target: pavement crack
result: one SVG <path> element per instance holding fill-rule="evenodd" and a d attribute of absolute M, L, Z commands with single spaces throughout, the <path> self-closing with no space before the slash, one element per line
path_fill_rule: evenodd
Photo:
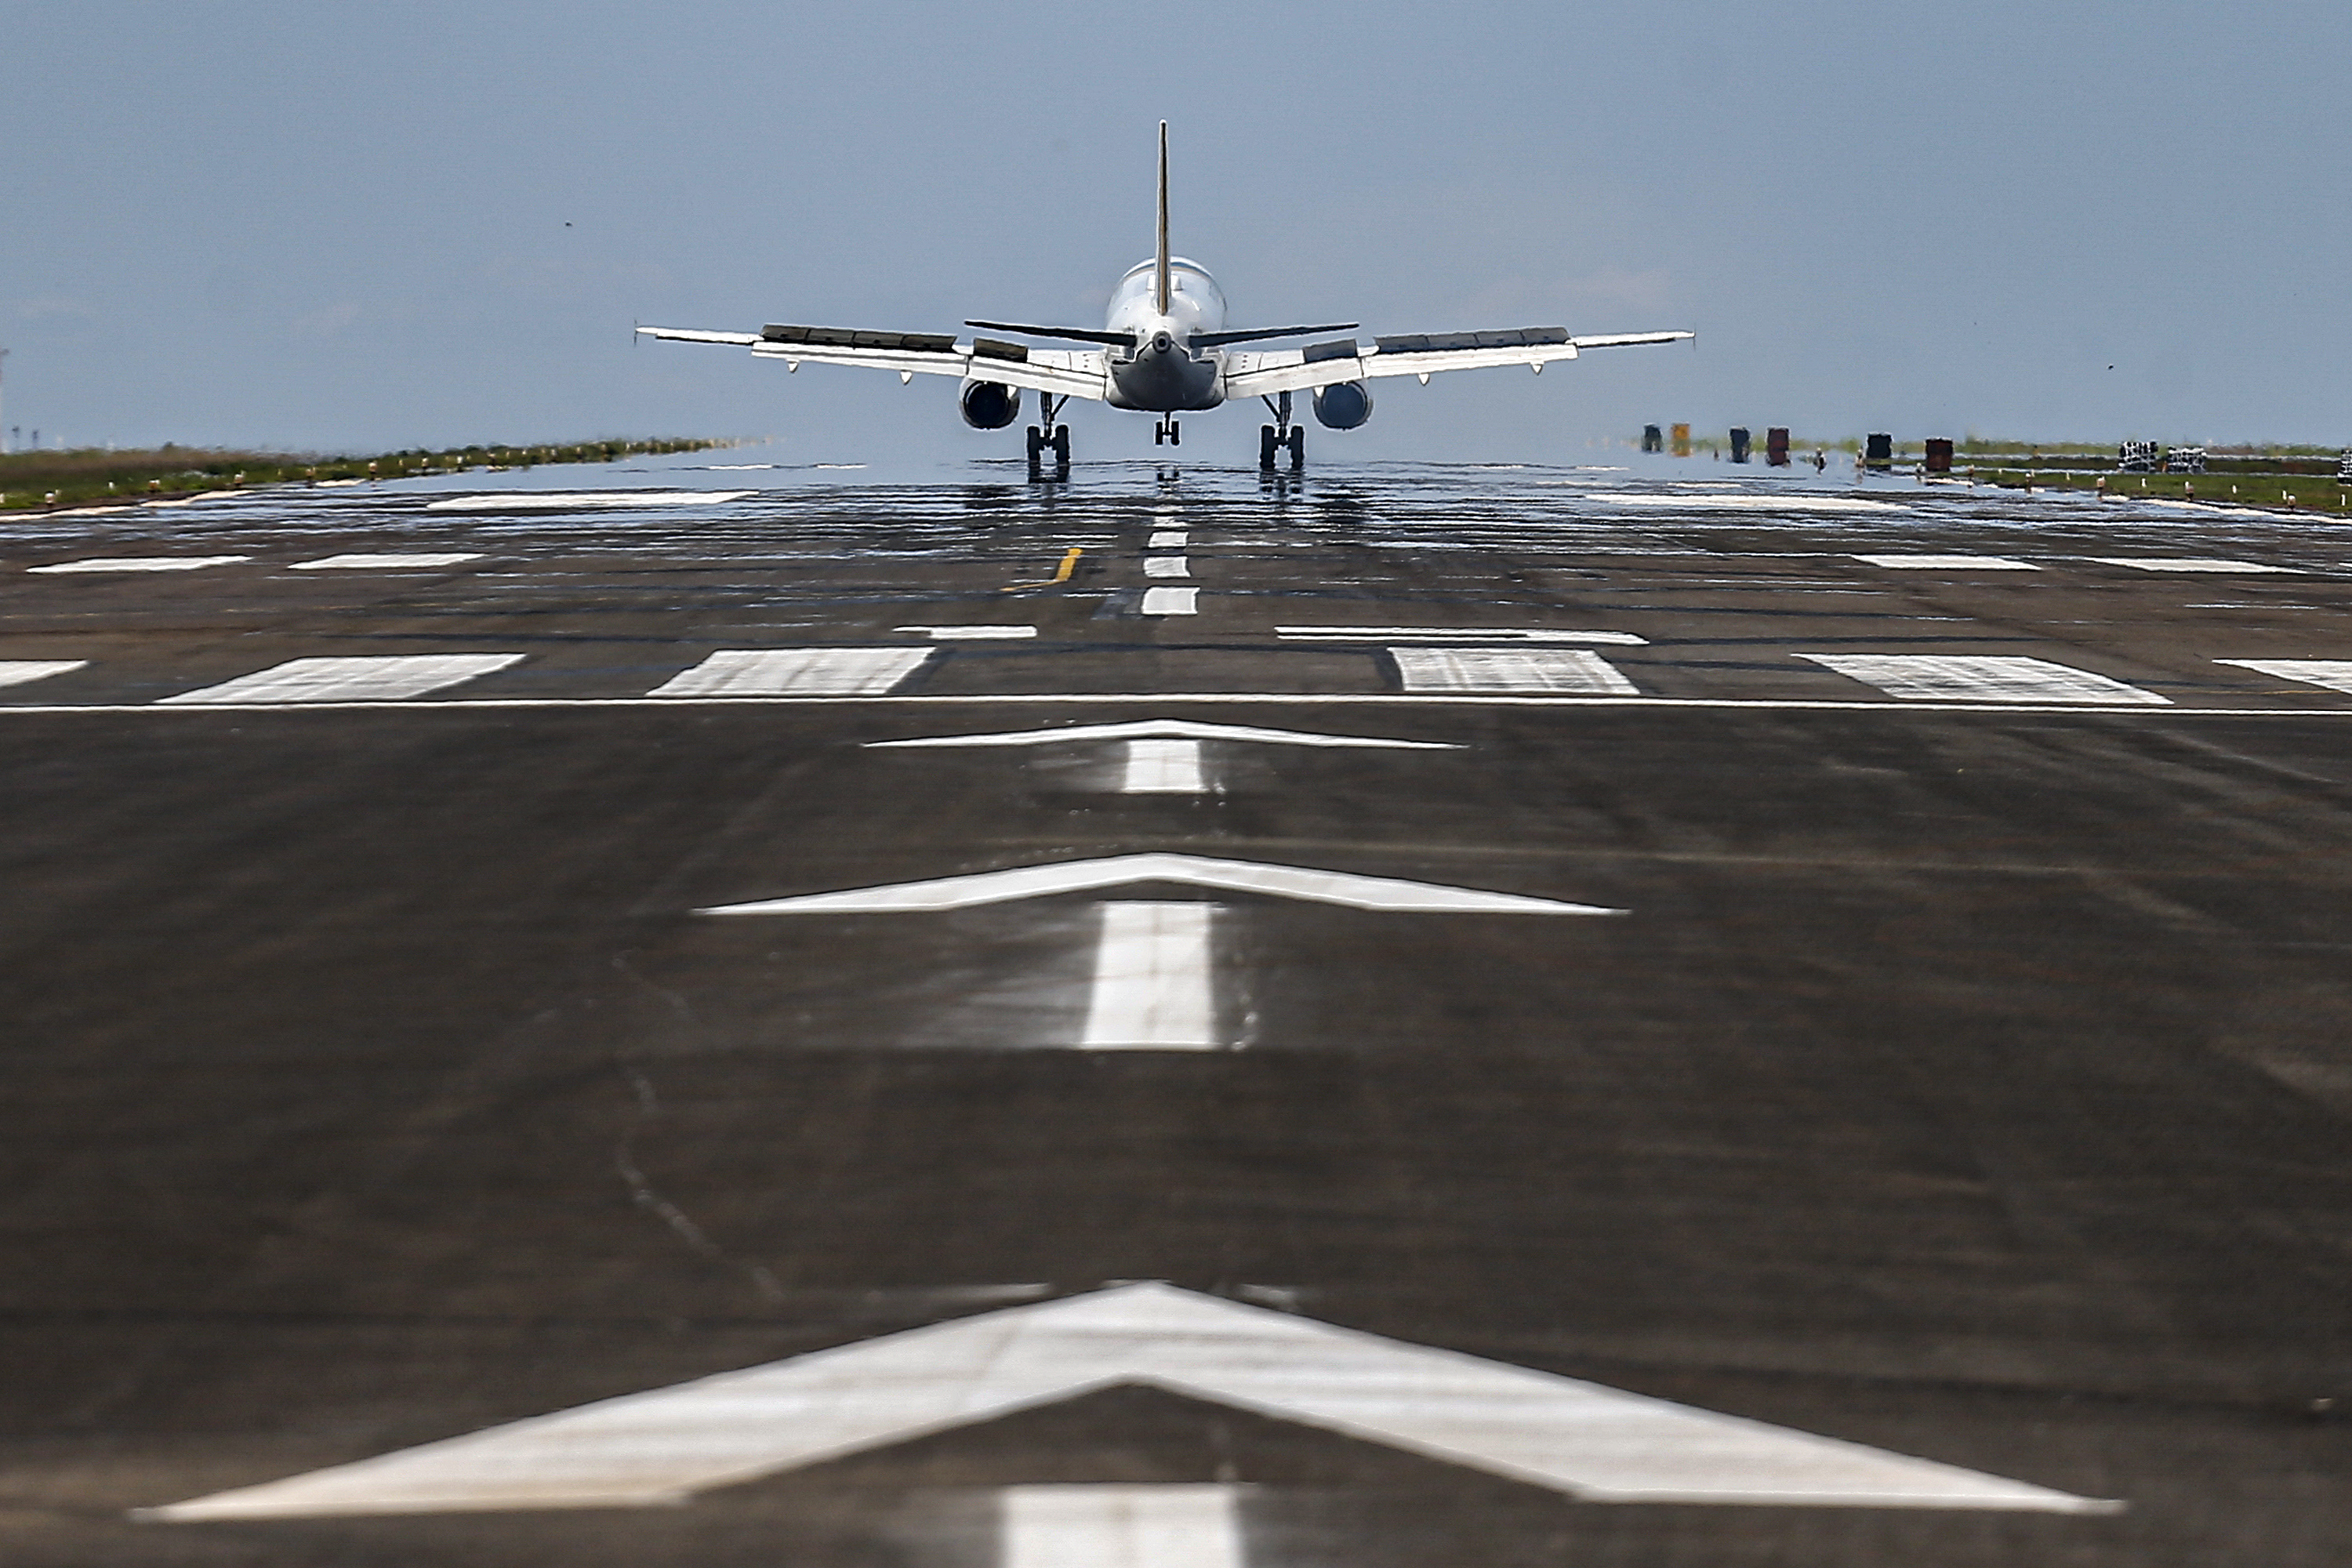
<path fill-rule="evenodd" d="M 614 1169 L 626 1185 L 635 1206 L 657 1219 L 691 1251 L 705 1260 L 740 1271 L 763 1300 L 778 1305 L 786 1299 L 782 1287 L 767 1267 L 735 1258 L 682 1208 L 663 1195 L 636 1162 L 635 1149 L 637 1137 L 663 1110 L 651 1080 L 636 1068 L 623 1068 L 634 1097 L 634 1115 L 614 1146 Z"/>

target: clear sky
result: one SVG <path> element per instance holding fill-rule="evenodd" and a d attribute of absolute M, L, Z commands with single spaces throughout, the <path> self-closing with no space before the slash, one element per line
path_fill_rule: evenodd
<path fill-rule="evenodd" d="M 1580 331 L 1694 327 L 1698 345 L 1615 351 L 1532 378 L 1507 370 L 1384 386 L 1365 430 L 1316 437 L 1320 456 L 1574 461 L 1653 421 L 1856 433 L 2352 442 L 2352 5 L 2326 3 L 1642 4 L 1027 3 L 325 5 L 0 0 L 0 346 L 6 346 L 5 423 L 78 443 L 237 443 L 328 449 L 634 434 L 772 436 L 812 460 L 1005 455 L 1019 437 L 965 430 L 949 382 L 812 367 L 794 376 L 734 351 L 631 342 L 632 321 L 745 329 L 769 321 L 947 331 L 970 315 L 1094 325 L 1117 273 L 1150 250 L 1153 126 L 1172 121 L 1176 245 L 1218 274 L 1240 324 L 1360 320 L 1368 333 L 1559 323 Z M 1080 455 L 1148 455 L 1150 418 L 1076 409 Z M 1255 407 L 1189 419 L 1186 451 L 1250 460 Z"/>

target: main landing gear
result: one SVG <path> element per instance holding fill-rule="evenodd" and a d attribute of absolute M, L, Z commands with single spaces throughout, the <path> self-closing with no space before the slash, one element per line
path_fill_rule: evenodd
<path fill-rule="evenodd" d="M 1070 434 L 1067 426 L 1056 423 L 1057 411 L 1067 400 L 1066 396 L 1056 397 L 1040 392 L 1041 425 L 1029 426 L 1026 433 L 1026 450 L 1029 478 L 1034 480 L 1042 478 L 1043 458 L 1049 449 L 1054 455 L 1056 479 L 1067 479 L 1071 463 Z"/>
<path fill-rule="evenodd" d="M 1171 446 L 1181 444 L 1178 421 L 1171 416 L 1159 421 L 1155 426 L 1155 445 L 1166 444 Z"/>
<path fill-rule="evenodd" d="M 1304 429 L 1291 423 L 1292 394 L 1286 391 L 1263 398 L 1277 423 L 1261 427 L 1259 469 L 1271 474 L 1276 468 L 1277 453 L 1286 448 L 1289 456 L 1289 466 L 1294 472 L 1304 469 Z"/>

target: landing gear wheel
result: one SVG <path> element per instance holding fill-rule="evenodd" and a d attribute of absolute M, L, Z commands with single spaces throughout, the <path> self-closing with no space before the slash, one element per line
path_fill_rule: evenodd
<path fill-rule="evenodd" d="M 1276 466 L 1276 455 L 1280 442 L 1275 426 L 1262 426 L 1259 456 L 1259 467 L 1262 471 L 1272 472 Z"/>
<path fill-rule="evenodd" d="M 1026 456 L 1033 468 L 1039 461 L 1045 444 L 1040 429 L 1033 425 L 1026 429 Z"/>
<path fill-rule="evenodd" d="M 1071 462 L 1071 440 L 1068 426 L 1061 426 L 1055 429 L 1049 443 L 1055 455 L 1057 468 L 1066 473 Z"/>
<path fill-rule="evenodd" d="M 1291 468 L 1296 471 L 1303 468 L 1305 447 L 1303 426 L 1294 426 L 1288 433 L 1286 444 L 1289 452 Z"/>

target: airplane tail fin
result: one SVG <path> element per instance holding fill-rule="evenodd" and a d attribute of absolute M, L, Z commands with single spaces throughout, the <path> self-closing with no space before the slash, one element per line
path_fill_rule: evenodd
<path fill-rule="evenodd" d="M 1156 254 L 1155 300 L 1158 311 L 1163 315 L 1168 314 L 1171 300 L 1171 282 L 1169 230 L 1168 150 L 1168 122 L 1163 120 L 1160 125 L 1158 186 L 1158 237 Z"/>

